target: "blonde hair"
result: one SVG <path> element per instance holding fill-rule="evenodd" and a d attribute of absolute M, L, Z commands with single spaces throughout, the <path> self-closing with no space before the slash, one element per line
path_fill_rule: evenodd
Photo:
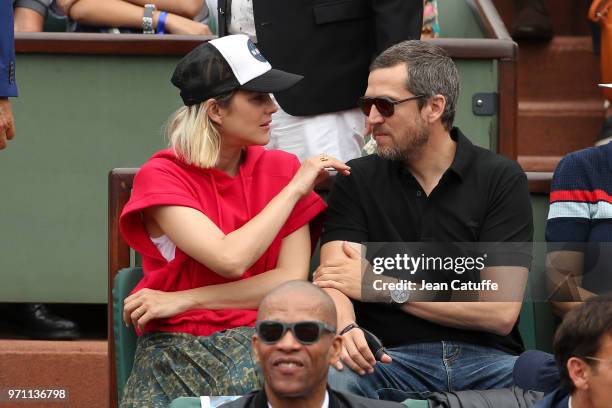
<path fill-rule="evenodd" d="M 210 99 L 201 103 L 189 106 L 183 106 L 176 110 L 169 120 L 166 129 L 166 135 L 169 141 L 169 148 L 182 160 L 189 164 L 204 168 L 211 168 L 215 166 L 219 158 L 221 143 L 221 137 L 220 126 L 211 120 L 209 113 L 212 103 Z M 233 94 L 215 98 L 219 107 L 228 107 Z"/>

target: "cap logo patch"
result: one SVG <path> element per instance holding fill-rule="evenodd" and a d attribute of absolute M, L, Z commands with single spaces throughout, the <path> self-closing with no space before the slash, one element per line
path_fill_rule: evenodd
<path fill-rule="evenodd" d="M 249 51 L 254 58 L 261 62 L 267 62 L 267 61 L 253 42 L 249 39 L 247 43 Z"/>

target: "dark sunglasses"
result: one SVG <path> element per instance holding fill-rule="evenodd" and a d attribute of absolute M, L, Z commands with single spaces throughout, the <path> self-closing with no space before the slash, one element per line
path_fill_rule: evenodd
<path fill-rule="evenodd" d="M 417 95 L 405 99 L 399 100 L 393 100 L 389 98 L 385 97 L 369 97 L 363 96 L 358 99 L 358 106 L 366 116 L 370 116 L 371 107 L 375 105 L 379 113 L 384 117 L 389 117 L 393 115 L 394 111 L 395 105 L 408 101 L 422 98 L 426 95 Z"/>
<path fill-rule="evenodd" d="M 270 320 L 257 322 L 256 327 L 256 332 L 259 339 L 266 344 L 273 344 L 279 341 L 285 334 L 290 329 L 297 341 L 305 345 L 310 345 L 318 342 L 323 331 L 335 333 L 336 329 L 324 323 L 316 321 L 304 321 L 292 323 L 286 323 Z"/>

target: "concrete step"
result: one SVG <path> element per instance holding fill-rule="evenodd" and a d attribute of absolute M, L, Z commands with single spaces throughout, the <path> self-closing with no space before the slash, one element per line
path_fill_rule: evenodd
<path fill-rule="evenodd" d="M 549 156 L 563 156 L 570 152 L 585 148 L 593 145 L 604 120 L 604 113 L 603 104 L 598 101 L 533 102 L 532 102 L 519 101 L 519 108 L 517 134 L 517 148 L 519 156 L 532 156 L 536 157 Z"/>
<path fill-rule="evenodd" d="M 554 37 L 552 41 L 545 43 L 520 43 L 519 51 L 518 97 L 520 101 L 584 100 L 603 100 L 603 95 L 597 85 L 600 81 L 600 62 L 598 57 L 594 56 L 591 43 L 591 38 L 586 36 L 576 37 L 567 36 L 563 37 Z"/>
<path fill-rule="evenodd" d="M 103 340 L 55 341 L 12 340 L 0 340 L 0 407 L 25 407 L 48 408 L 70 407 L 105 408 L 109 406 L 109 400 L 107 352 L 107 342 Z M 27 397 L 35 396 L 36 390 L 57 390 L 56 394 L 62 390 L 66 393 L 66 399 L 9 399 L 8 390 L 33 390 L 25 392 Z"/>

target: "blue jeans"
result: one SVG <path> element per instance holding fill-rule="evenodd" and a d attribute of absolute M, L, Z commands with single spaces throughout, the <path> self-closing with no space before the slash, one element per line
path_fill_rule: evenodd
<path fill-rule="evenodd" d="M 463 342 L 442 342 L 414 344 L 386 349 L 393 361 L 389 364 L 376 363 L 373 373 L 360 376 L 345 365 L 342 372 L 330 367 L 328 379 L 331 388 L 338 391 L 351 393 L 375 399 L 402 401 L 408 398 L 417 399 L 425 399 L 434 391 L 454 391 L 470 389 L 491 389 L 507 387 L 512 384 L 512 370 L 517 357 L 496 349 Z"/>

